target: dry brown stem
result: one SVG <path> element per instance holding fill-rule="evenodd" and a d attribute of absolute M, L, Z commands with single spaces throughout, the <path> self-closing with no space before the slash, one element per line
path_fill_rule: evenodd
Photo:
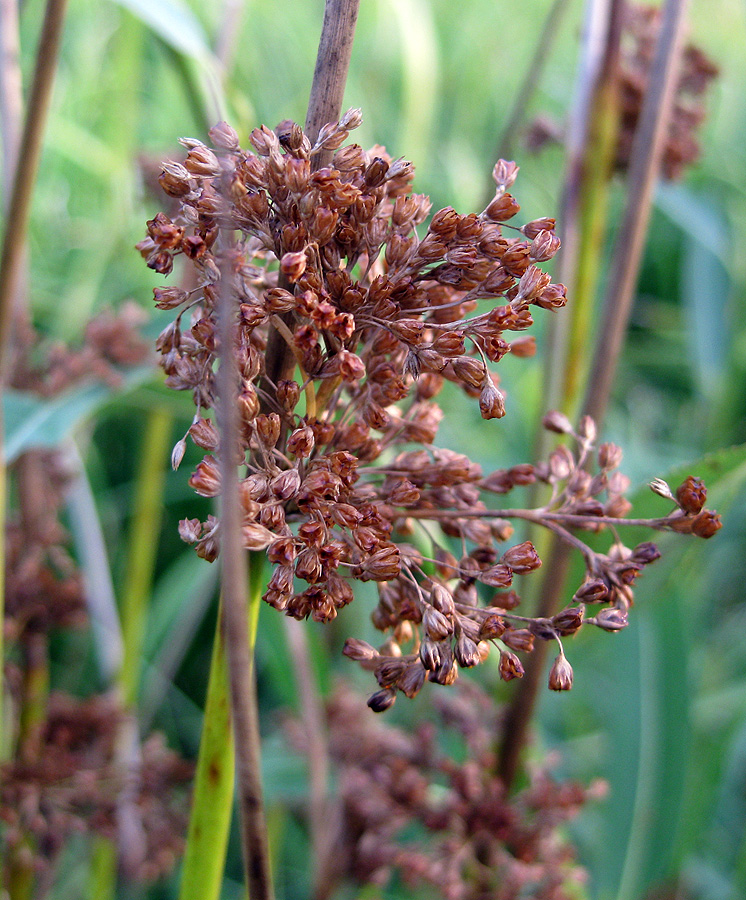
<path fill-rule="evenodd" d="M 4 376 L 13 314 L 13 301 L 22 270 L 23 252 L 33 190 L 41 149 L 43 133 L 50 101 L 66 4 L 66 0 L 48 0 L 37 54 L 36 63 L 21 143 L 24 152 L 20 155 L 11 194 L 0 262 L 0 377 Z"/>
<path fill-rule="evenodd" d="M 238 432 L 238 368 L 234 351 L 236 322 L 232 291 L 232 272 L 229 248 L 225 244 L 218 307 L 218 326 L 222 351 L 218 379 L 219 392 L 218 417 L 221 432 L 220 467 L 222 485 L 221 524 L 223 619 L 229 674 L 231 705 L 236 753 L 236 765 L 243 854 L 249 893 L 252 900 L 272 900 L 273 895 L 261 782 L 260 741 L 256 692 L 248 632 L 248 575 L 245 552 L 242 546 L 241 521 L 237 469 L 234 454 Z"/>
<path fill-rule="evenodd" d="M 666 134 L 675 94 L 683 47 L 687 0 L 667 0 L 663 8 L 661 26 L 648 87 L 632 149 L 627 188 L 627 202 L 614 252 L 605 302 L 603 318 L 584 404 L 584 412 L 601 422 L 605 413 L 631 310 L 651 210 L 654 185 L 660 171 Z"/>

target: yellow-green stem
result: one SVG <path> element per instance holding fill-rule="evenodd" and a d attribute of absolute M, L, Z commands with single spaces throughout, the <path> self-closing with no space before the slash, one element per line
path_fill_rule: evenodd
<path fill-rule="evenodd" d="M 198 897 L 202 900 L 220 900 L 226 850 L 232 813 L 235 776 L 235 761 L 226 656 L 222 624 L 222 602 L 219 607 L 217 625 L 209 676 L 202 734 L 196 772 L 191 814 L 181 880 L 180 900 Z M 262 586 L 262 558 L 254 554 L 251 558 L 248 629 L 252 658 L 256 642 Z"/>
<path fill-rule="evenodd" d="M 162 516 L 165 475 L 164 462 L 168 457 L 172 426 L 172 416 L 161 409 L 156 408 L 148 413 L 135 488 L 134 511 L 130 530 L 126 572 L 121 597 L 121 613 L 124 655 L 119 679 L 125 705 L 129 709 L 135 706 L 139 685 L 139 677 L 148 605 L 153 579 L 154 567 Z"/>

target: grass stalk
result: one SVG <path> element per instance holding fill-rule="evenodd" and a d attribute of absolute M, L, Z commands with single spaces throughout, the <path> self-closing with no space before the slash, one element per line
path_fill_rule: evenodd
<path fill-rule="evenodd" d="M 203 722 L 186 847 L 183 863 L 179 896 L 180 900 L 220 900 L 225 861 L 233 804 L 235 773 L 234 741 L 232 733 L 226 656 L 222 625 L 223 604 L 221 600 L 212 654 Z"/>
<path fill-rule="evenodd" d="M 349 67 L 360 0 L 326 0 L 320 40 L 304 129 L 311 142 L 315 141 L 322 126 L 328 122 L 337 121 L 341 114 L 343 96 Z M 266 369 L 269 379 L 276 384 L 278 380 L 291 378 L 295 367 L 295 360 L 292 350 L 275 327 L 269 329 L 266 359 Z M 328 165 L 332 157 L 332 151 L 323 151 L 312 158 L 312 171 Z M 289 313 L 280 318 L 291 326 Z"/>
<path fill-rule="evenodd" d="M 242 545 L 242 511 L 238 487 L 238 474 L 234 449 L 238 442 L 238 391 L 239 375 L 236 357 L 236 313 L 232 288 L 231 246 L 226 239 L 223 246 L 224 256 L 221 266 L 221 288 L 218 303 L 218 324 L 220 345 L 223 349 L 217 378 L 219 398 L 217 409 L 221 437 L 219 454 L 221 482 L 221 581 L 223 604 L 223 629 L 228 667 L 242 845 L 246 880 L 252 900 L 270 900 L 273 896 L 261 778 L 260 741 L 257 700 L 252 661 L 253 653 L 249 641 L 248 571 L 246 553 Z"/>
<path fill-rule="evenodd" d="M 67 0 L 48 0 L 36 58 L 36 62 L 21 142 L 23 153 L 19 155 L 8 208 L 7 221 L 0 260 L 0 378 L 5 376 L 13 316 L 14 300 L 23 265 L 25 240 L 35 179 L 41 152 L 43 133 L 49 107 Z"/>
<path fill-rule="evenodd" d="M 601 423 L 605 414 L 630 314 L 650 216 L 655 182 L 659 172 L 679 74 L 688 0 L 666 0 L 663 6 L 660 27 L 648 85 L 632 147 L 626 195 L 626 204 L 613 255 L 601 326 L 583 406 L 583 411 Z"/>
<path fill-rule="evenodd" d="M 119 678 L 124 704 L 130 710 L 136 705 L 139 686 L 139 678 L 149 598 L 151 594 L 155 560 L 162 517 L 165 475 L 163 461 L 168 458 L 172 421 L 171 415 L 158 407 L 148 412 L 136 482 L 127 558 L 127 567 L 120 600 L 123 641 L 123 659 Z"/>
<path fill-rule="evenodd" d="M 584 340 L 575 335 L 557 353 L 557 343 L 552 360 L 554 379 L 561 378 L 562 389 L 553 404 L 572 412 L 585 380 L 583 411 L 602 424 L 629 317 L 650 214 L 654 182 L 659 172 L 667 124 L 670 118 L 683 41 L 686 0 L 666 0 L 649 83 L 633 145 L 628 180 L 625 212 L 614 252 L 601 325 L 597 338 L 590 375 L 583 379 L 581 357 L 584 344 L 589 341 L 598 264 L 588 256 L 598 257 L 605 229 L 605 212 L 614 128 L 610 120 L 588 134 L 598 139 L 599 164 L 605 164 L 607 175 L 595 167 L 586 169 L 586 177 L 579 185 L 579 195 L 588 194 L 578 205 L 580 239 L 575 257 L 574 284 L 579 293 L 578 331 L 584 335 Z M 500 751 L 499 770 L 508 787 L 515 779 L 537 702 L 538 692 L 547 654 L 547 647 L 542 641 L 527 662 L 525 677 L 515 690 L 506 718 L 505 737 Z M 548 554 L 550 561 L 541 587 L 538 616 L 555 615 L 563 596 L 569 561 L 569 550 L 554 537 Z M 604 82 L 612 79 L 614 70 L 607 65 L 606 76 L 595 95 L 602 100 L 607 96 Z M 619 19 L 612 15 L 610 35 L 614 37 L 614 23 L 619 28 Z M 594 150 L 591 140 L 586 155 Z"/>

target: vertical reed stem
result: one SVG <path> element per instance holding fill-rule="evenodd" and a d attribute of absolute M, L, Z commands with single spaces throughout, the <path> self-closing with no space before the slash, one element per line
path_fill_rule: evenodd
<path fill-rule="evenodd" d="M 62 30 L 66 0 L 48 0 L 37 53 L 36 64 L 21 142 L 24 151 L 19 157 L 11 194 L 0 262 L 0 376 L 4 380 L 13 314 L 13 302 L 22 269 L 23 252 L 34 184 L 41 152 L 43 133 L 50 101 Z"/>
<path fill-rule="evenodd" d="M 688 0 L 666 0 L 662 12 L 661 25 L 650 75 L 649 86 L 644 98 L 639 122 L 632 147 L 627 188 L 627 201 L 613 256 L 602 322 L 584 402 L 584 412 L 601 422 L 605 414 L 630 314 L 651 211 L 654 185 L 658 175 L 679 74 Z"/>
<path fill-rule="evenodd" d="M 238 444 L 238 393 L 239 373 L 236 358 L 236 306 L 234 302 L 232 249 L 228 240 L 224 239 L 218 307 L 218 325 L 221 356 L 217 380 L 219 397 L 217 408 L 220 430 L 221 518 L 221 571 L 223 606 L 223 627 L 228 665 L 242 843 L 245 871 L 251 900 L 272 900 L 273 895 L 261 780 L 260 741 L 257 699 L 249 638 L 248 573 L 245 550 L 242 545 L 242 520 L 235 449 Z"/>

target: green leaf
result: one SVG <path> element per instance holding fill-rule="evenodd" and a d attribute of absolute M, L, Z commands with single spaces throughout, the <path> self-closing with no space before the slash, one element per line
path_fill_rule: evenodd
<path fill-rule="evenodd" d="M 6 431 L 5 442 L 5 464 L 10 464 L 23 452 L 33 447 L 55 447 L 81 424 L 120 392 L 103 383 L 93 383 L 78 387 L 50 400 L 41 398 L 29 393 L 13 390 L 5 390 L 3 398 L 3 413 Z M 146 382 L 153 375 L 150 367 L 138 367 L 124 376 L 122 390 L 130 390 Z"/>
<path fill-rule="evenodd" d="M 118 4 L 129 10 L 149 27 L 168 45 L 178 52 L 188 55 L 196 59 L 207 60 L 214 59 L 207 38 L 200 23 L 188 6 L 178 0 L 115 0 Z"/>

